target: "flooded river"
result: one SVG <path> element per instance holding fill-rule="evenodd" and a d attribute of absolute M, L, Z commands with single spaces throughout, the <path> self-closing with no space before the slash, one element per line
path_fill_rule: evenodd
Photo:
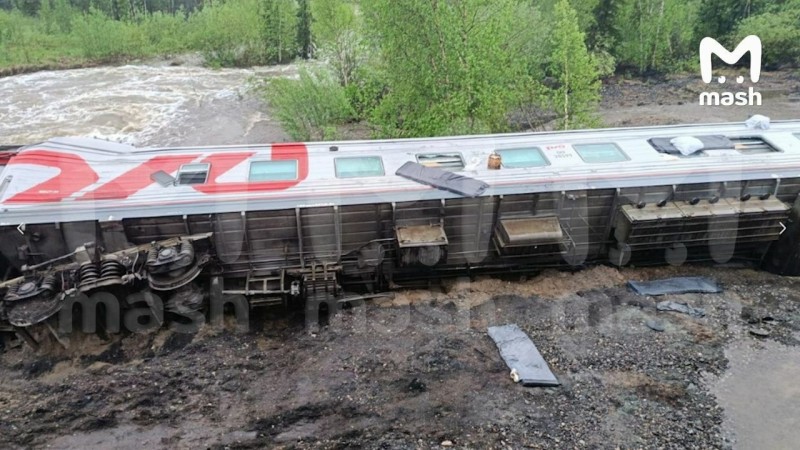
<path fill-rule="evenodd" d="M 287 136 L 276 122 L 267 115 L 265 105 L 249 87 L 256 78 L 294 75 L 297 69 L 292 65 L 263 68 L 214 70 L 201 67 L 162 64 L 91 68 L 61 71 L 46 71 L 9 77 L 0 78 L 0 144 L 29 144 L 57 136 L 91 136 L 143 146 L 163 146 L 250 143 L 288 140 Z"/>

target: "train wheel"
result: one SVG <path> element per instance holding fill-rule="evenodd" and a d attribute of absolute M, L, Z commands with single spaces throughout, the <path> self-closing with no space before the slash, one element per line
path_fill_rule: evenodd
<path fill-rule="evenodd" d="M 608 253 L 609 261 L 613 264 L 619 267 L 624 266 L 628 264 L 631 258 L 632 252 L 631 248 L 627 244 L 623 244 L 616 247 L 611 247 Z"/>
<path fill-rule="evenodd" d="M 665 249 L 665 259 L 667 263 L 673 266 L 679 266 L 685 263 L 688 255 L 688 251 L 685 245 L 681 243 L 677 243 Z"/>

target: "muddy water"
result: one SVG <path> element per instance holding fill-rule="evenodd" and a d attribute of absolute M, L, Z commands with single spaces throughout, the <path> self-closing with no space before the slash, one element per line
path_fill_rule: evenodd
<path fill-rule="evenodd" d="M 796 449 L 800 440 L 800 384 L 796 381 L 800 370 L 800 352 L 795 348 L 782 345 L 773 341 L 755 342 L 749 341 L 738 341 L 726 350 L 726 356 L 730 362 L 730 369 L 713 383 L 711 388 L 725 412 L 724 428 L 735 449 Z"/>
<path fill-rule="evenodd" d="M 290 76 L 296 73 L 295 66 L 282 66 L 266 68 L 214 70 L 195 66 L 171 66 L 167 64 L 150 64 L 43 72 L 0 78 L 0 144 L 30 144 L 57 136 L 90 136 L 144 146 L 252 143 L 284 140 L 288 138 L 277 123 L 266 113 L 266 109 L 256 93 L 249 88 L 256 77 Z"/>

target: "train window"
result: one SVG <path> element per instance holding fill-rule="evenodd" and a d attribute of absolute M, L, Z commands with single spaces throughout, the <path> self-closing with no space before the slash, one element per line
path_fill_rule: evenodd
<path fill-rule="evenodd" d="M 253 182 L 274 181 L 289 181 L 297 179 L 298 160 L 274 160 L 272 161 L 254 161 L 250 163 L 249 181 Z"/>
<path fill-rule="evenodd" d="M 385 173 L 381 157 L 375 156 L 368 156 L 366 157 L 342 157 L 334 159 L 336 176 L 338 178 L 349 178 L 368 177 L 383 176 Z"/>
<path fill-rule="evenodd" d="M 502 166 L 506 168 L 516 168 L 539 167 L 549 165 L 540 148 L 536 147 L 530 147 L 528 148 L 498 149 L 495 153 L 500 154 Z"/>
<path fill-rule="evenodd" d="M 599 144 L 575 144 L 573 147 L 584 161 L 588 163 L 608 163 L 624 161 L 628 160 L 628 158 L 616 144 L 610 143 L 601 143 Z"/>
<path fill-rule="evenodd" d="M 733 144 L 736 151 L 743 154 L 750 154 L 769 153 L 779 151 L 760 137 L 739 137 L 737 138 L 729 138 Z"/>
<path fill-rule="evenodd" d="M 177 184 L 179 185 L 202 184 L 206 182 L 208 175 L 210 164 L 206 163 L 193 163 L 191 164 L 185 164 L 180 167 L 177 176 Z"/>
<path fill-rule="evenodd" d="M 445 170 L 454 171 L 462 170 L 465 166 L 462 156 L 458 153 L 426 153 L 424 154 L 417 154 L 417 162 L 427 167 L 437 168 Z"/>

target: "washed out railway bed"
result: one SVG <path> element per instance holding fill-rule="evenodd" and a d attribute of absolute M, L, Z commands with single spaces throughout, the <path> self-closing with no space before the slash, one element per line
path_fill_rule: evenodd
<path fill-rule="evenodd" d="M 565 448 L 653 447 L 722 448 L 737 442 L 773 442 L 772 448 L 788 445 L 791 436 L 779 431 L 794 412 L 791 399 L 774 397 L 769 393 L 789 388 L 800 322 L 797 280 L 743 268 L 690 265 L 679 267 L 620 269 L 604 266 L 573 272 L 547 271 L 538 276 L 512 281 L 489 278 L 452 281 L 442 290 L 399 291 L 394 299 L 382 299 L 335 316 L 328 326 L 309 334 L 301 315 L 264 313 L 251 318 L 253 327 L 248 334 L 206 326 L 194 334 L 177 333 L 166 328 L 142 334 L 119 334 L 106 341 L 95 335 L 79 335 L 69 350 L 46 338 L 42 352 L 35 356 L 22 345 L 5 350 L 0 367 L 0 420 L 3 446 L 74 448 L 100 447 L 257 448 L 265 446 L 291 448 L 405 448 L 436 447 L 448 440 L 458 447 Z M 559 388 L 533 389 L 515 385 L 486 332 L 487 326 L 515 322 L 532 337 L 563 385 Z M 703 275 L 714 279 L 725 289 L 719 294 L 688 294 L 655 298 L 638 296 L 624 287 L 627 279 L 647 280 L 680 275 Z M 656 311 L 655 300 L 675 300 L 706 309 L 704 319 Z M 760 427 L 748 423 L 751 408 L 768 418 Z M 644 325 L 649 320 L 660 320 L 666 331 L 658 333 Z M 750 334 L 752 327 L 767 328 L 766 339 Z M 771 364 L 766 372 L 759 362 Z"/>

